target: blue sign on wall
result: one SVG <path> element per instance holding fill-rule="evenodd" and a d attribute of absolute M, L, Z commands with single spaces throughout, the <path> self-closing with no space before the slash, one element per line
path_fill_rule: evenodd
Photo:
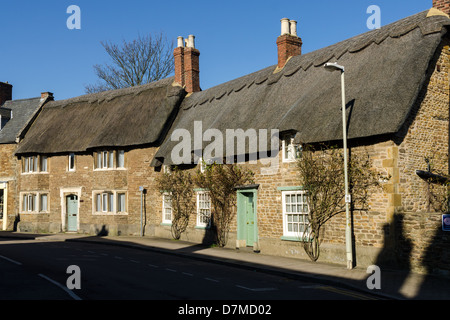
<path fill-rule="evenodd" d="M 443 231 L 450 231 L 450 214 L 444 214 L 442 217 L 442 227 Z"/>

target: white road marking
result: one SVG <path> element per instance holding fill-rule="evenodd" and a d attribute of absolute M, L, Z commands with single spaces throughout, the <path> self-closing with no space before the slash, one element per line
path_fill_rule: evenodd
<path fill-rule="evenodd" d="M 172 272 L 178 272 L 176 270 L 167 268 L 165 270 Z"/>
<path fill-rule="evenodd" d="M 204 278 L 205 280 L 215 282 L 220 282 L 218 280 L 210 278 Z"/>
<path fill-rule="evenodd" d="M 182 274 L 189 276 L 193 276 L 193 274 L 185 272 L 182 272 Z"/>
<path fill-rule="evenodd" d="M 17 265 L 22 265 L 22 263 L 6 257 L 1 255 L 0 254 L 0 258 L 1 258 L 8 261 L 13 263 Z"/>
<path fill-rule="evenodd" d="M 235 286 L 246 290 L 247 290 L 255 292 L 274 291 L 279 289 L 276 288 L 250 288 L 238 285 Z"/>
<path fill-rule="evenodd" d="M 158 266 L 150 264 L 147 265 L 154 268 L 158 268 Z"/>
<path fill-rule="evenodd" d="M 39 276 L 45 279 L 62 289 L 67 293 L 75 300 L 82 300 L 82 299 L 66 287 L 55 281 L 42 274 L 39 274 Z"/>

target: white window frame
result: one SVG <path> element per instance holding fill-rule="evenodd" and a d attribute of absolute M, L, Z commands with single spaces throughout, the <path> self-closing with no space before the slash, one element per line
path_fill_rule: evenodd
<path fill-rule="evenodd" d="M 92 192 L 92 213 L 96 215 L 104 215 L 127 214 L 127 190 L 96 190 Z M 125 211 L 120 211 L 119 200 L 119 195 L 123 194 L 125 198 L 124 207 Z"/>
<path fill-rule="evenodd" d="M 303 230 L 304 230 L 307 225 L 309 209 L 306 199 L 306 191 L 294 190 L 296 191 L 282 191 L 282 207 L 283 217 L 283 236 L 288 237 L 294 237 L 300 239 L 307 234 L 302 231 L 300 226 L 303 225 Z M 299 194 L 301 197 L 301 202 L 287 202 L 287 196 L 295 196 L 296 201 Z M 292 230 L 289 230 L 289 226 L 291 223 L 293 227 Z M 295 203 L 295 211 L 292 209 Z M 296 225 L 297 227 L 298 231 L 294 230 Z M 300 205 L 301 207 L 301 211 L 298 211 Z M 290 221 L 290 216 L 292 216 L 292 221 Z"/>
<path fill-rule="evenodd" d="M 197 191 L 197 227 L 204 227 L 206 228 L 210 226 L 211 212 L 211 200 L 208 191 Z M 206 216 L 208 217 L 208 221 L 206 224 L 201 217 Z M 208 200 L 202 199 L 201 199 L 204 195 L 208 195 Z M 202 210 L 207 211 L 210 213 L 205 215 L 202 211 Z M 205 206 L 206 203 L 206 208 Z"/>
<path fill-rule="evenodd" d="M 22 173 L 28 174 L 32 174 L 40 172 L 39 171 L 39 165 L 38 167 L 39 157 L 36 155 L 32 155 L 34 156 L 25 156 L 22 160 Z"/>
<path fill-rule="evenodd" d="M 70 153 L 68 156 L 68 171 L 72 172 L 76 170 L 76 157 L 75 153 Z"/>
<path fill-rule="evenodd" d="M 116 207 L 117 213 L 126 213 L 127 211 L 127 194 L 128 193 L 119 191 L 119 192 L 116 193 L 116 198 L 117 196 L 116 203 L 117 201 Z M 123 201 L 121 200 L 121 196 L 123 196 Z M 123 205 L 123 210 L 121 210 L 121 208 Z"/>
<path fill-rule="evenodd" d="M 170 205 L 165 205 L 169 203 L 169 201 L 166 200 L 167 197 L 171 197 L 171 194 L 169 193 L 163 193 L 162 202 L 162 223 L 165 224 L 172 224 L 173 217 L 172 200 L 173 199 L 170 199 Z M 170 219 L 166 219 L 166 209 L 170 209 L 171 218 Z"/>
<path fill-rule="evenodd" d="M 39 172 L 49 173 L 48 172 L 48 157 L 44 155 L 40 155 L 39 158 Z"/>
<path fill-rule="evenodd" d="M 22 174 L 27 174 L 48 173 L 48 157 L 43 155 L 35 155 L 31 156 L 26 156 L 22 157 Z M 43 163 L 45 160 L 45 167 L 44 169 Z"/>
<path fill-rule="evenodd" d="M 117 169 L 121 169 L 125 168 L 125 151 L 123 150 L 117 150 L 116 153 L 116 167 Z"/>
<path fill-rule="evenodd" d="M 25 192 L 20 193 L 20 212 L 24 214 L 31 213 L 48 213 L 49 211 L 50 201 L 49 192 L 40 191 L 38 192 L 31 191 Z M 43 211 L 42 204 L 42 199 L 43 194 L 47 197 L 46 202 L 46 207 Z"/>
<path fill-rule="evenodd" d="M 102 150 L 94 152 L 94 170 L 110 170 L 125 169 L 125 150 Z"/>

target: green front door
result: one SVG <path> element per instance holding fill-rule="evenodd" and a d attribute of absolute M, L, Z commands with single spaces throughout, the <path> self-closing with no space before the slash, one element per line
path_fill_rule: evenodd
<path fill-rule="evenodd" d="M 67 224 L 67 230 L 70 231 L 74 232 L 78 231 L 78 197 L 75 195 L 70 195 L 66 197 L 67 218 L 68 223 Z"/>
<path fill-rule="evenodd" d="M 253 193 L 247 193 L 249 194 L 245 194 L 245 204 L 246 226 L 246 242 L 247 246 L 252 246 L 254 245 L 255 237 L 255 217 L 254 206 L 253 197 L 254 199 Z"/>
<path fill-rule="evenodd" d="M 257 230 L 256 207 L 256 192 L 251 192 L 239 191 L 237 204 L 238 208 L 238 240 L 245 240 L 246 246 L 253 246 L 257 240 Z"/>

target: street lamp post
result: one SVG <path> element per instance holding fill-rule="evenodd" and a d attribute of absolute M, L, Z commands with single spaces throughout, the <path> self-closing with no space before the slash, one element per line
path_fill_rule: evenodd
<path fill-rule="evenodd" d="M 350 212 L 349 208 L 351 201 L 351 195 L 349 194 L 348 177 L 348 166 L 347 143 L 346 114 L 346 108 L 345 85 L 345 68 L 337 63 L 326 63 L 324 66 L 326 70 L 331 72 L 336 71 L 341 71 L 341 82 L 342 112 L 343 134 L 344 169 L 345 183 L 345 195 L 346 217 L 346 228 L 345 232 L 346 238 L 346 244 L 347 266 L 348 269 L 353 269 L 353 259 L 351 229 L 351 223 Z"/>

